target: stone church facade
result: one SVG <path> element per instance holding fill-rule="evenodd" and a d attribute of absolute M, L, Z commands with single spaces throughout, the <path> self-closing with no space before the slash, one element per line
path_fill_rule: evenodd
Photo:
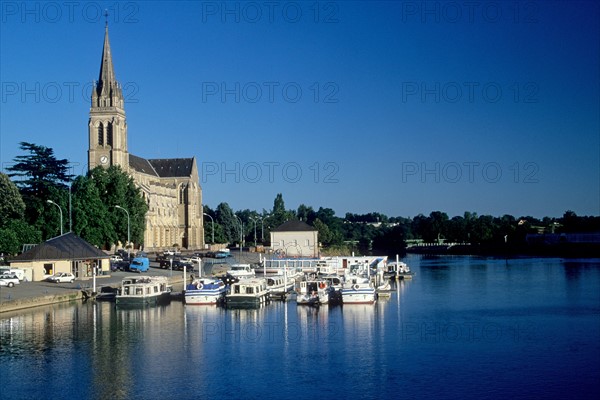
<path fill-rule="evenodd" d="M 90 170 L 98 166 L 108 167 L 112 165 L 117 165 L 131 176 L 140 189 L 149 209 L 146 218 L 146 228 L 144 238 L 144 249 L 149 251 L 170 248 L 176 243 L 180 248 L 199 249 L 204 246 L 202 191 L 200 184 L 196 158 L 156 159 L 147 159 L 128 153 L 127 126 L 122 89 L 115 77 L 107 27 L 106 25 L 99 79 L 93 86 L 88 130 L 89 135 L 88 165 Z"/>

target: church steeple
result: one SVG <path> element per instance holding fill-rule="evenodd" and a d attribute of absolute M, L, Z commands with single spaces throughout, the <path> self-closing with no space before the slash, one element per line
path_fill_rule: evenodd
<path fill-rule="evenodd" d="M 92 89 L 90 115 L 88 126 L 89 145 L 88 156 L 89 170 L 99 165 L 105 167 L 112 165 L 118 165 L 126 171 L 128 170 L 129 158 L 127 147 L 127 126 L 124 107 L 124 100 L 122 89 L 115 76 L 108 32 L 108 24 L 106 24 L 99 78 L 94 84 Z"/>
<path fill-rule="evenodd" d="M 108 28 L 108 24 L 106 24 L 105 29 L 104 43 L 101 62 L 99 78 L 94 88 L 92 95 L 92 107 L 117 107 L 122 109 L 124 101 L 123 100 L 122 89 L 115 76 L 109 39 Z"/>

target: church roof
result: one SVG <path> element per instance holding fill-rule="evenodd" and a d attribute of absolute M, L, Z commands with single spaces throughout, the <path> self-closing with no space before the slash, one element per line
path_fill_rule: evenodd
<path fill-rule="evenodd" d="M 160 159 L 146 159 L 129 154 L 129 166 L 135 170 L 142 173 L 163 178 L 174 177 L 188 177 L 192 175 L 194 159 L 190 158 Z"/>
<path fill-rule="evenodd" d="M 193 158 L 177 158 L 175 159 L 151 159 L 147 161 L 154 167 L 154 169 L 159 177 L 188 177 L 192 175 L 193 162 Z"/>
<path fill-rule="evenodd" d="M 132 154 L 129 154 L 129 166 L 138 172 L 154 176 L 159 176 L 152 166 L 149 161 L 143 158 L 136 156 Z"/>
<path fill-rule="evenodd" d="M 80 260 L 109 258 L 108 255 L 91 244 L 71 232 L 50 239 L 38 245 L 10 260 L 12 262 L 42 261 L 49 260 Z"/>
<path fill-rule="evenodd" d="M 273 232 L 279 232 L 302 231 L 316 231 L 318 230 L 302 221 L 296 220 L 290 220 L 271 230 Z"/>

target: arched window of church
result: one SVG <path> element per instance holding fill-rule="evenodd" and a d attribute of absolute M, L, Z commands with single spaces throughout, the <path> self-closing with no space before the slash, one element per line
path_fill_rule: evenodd
<path fill-rule="evenodd" d="M 104 143 L 104 128 L 102 123 L 100 123 L 98 127 L 98 143 L 99 145 L 103 145 Z"/>
<path fill-rule="evenodd" d="M 107 145 L 112 146 L 113 146 L 113 125 L 110 121 L 107 126 Z"/>

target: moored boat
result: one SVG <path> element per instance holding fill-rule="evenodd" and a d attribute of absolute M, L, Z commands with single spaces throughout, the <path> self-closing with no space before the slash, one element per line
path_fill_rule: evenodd
<path fill-rule="evenodd" d="M 266 303 L 269 299 L 269 292 L 267 288 L 267 284 L 265 279 L 247 278 L 249 279 L 243 279 L 231 285 L 228 292 L 225 297 L 227 306 L 230 307 L 256 307 Z"/>
<path fill-rule="evenodd" d="M 342 304 L 349 304 L 372 303 L 376 302 L 376 291 L 372 283 L 368 277 L 366 277 L 355 275 L 346 276 L 346 279 L 341 290 L 342 300 Z"/>
<path fill-rule="evenodd" d="M 324 280 L 309 280 L 300 282 L 296 298 L 297 305 L 320 305 L 329 303 L 329 297 L 331 289 L 327 281 L 323 279 Z"/>
<path fill-rule="evenodd" d="M 295 283 L 295 279 L 291 279 L 286 276 L 282 275 L 271 275 L 266 278 L 267 288 L 270 294 L 270 298 L 285 299 L 286 295 L 294 289 Z"/>
<path fill-rule="evenodd" d="M 384 277 L 394 279 L 411 279 L 414 275 L 410 268 L 406 263 L 398 261 L 390 262 L 386 265 L 384 273 Z"/>
<path fill-rule="evenodd" d="M 204 305 L 217 304 L 223 301 L 227 290 L 227 287 L 223 281 L 219 279 L 207 278 L 197 278 L 187 285 L 184 297 L 185 303 L 191 305 Z"/>
<path fill-rule="evenodd" d="M 169 302 L 172 290 L 166 277 L 134 276 L 136 277 L 127 277 L 123 279 L 120 292 L 116 296 L 116 305 L 154 305 Z"/>
<path fill-rule="evenodd" d="M 255 271 L 251 268 L 250 264 L 232 264 L 230 269 L 226 272 L 233 277 L 238 279 L 253 278 L 255 277 Z"/>

